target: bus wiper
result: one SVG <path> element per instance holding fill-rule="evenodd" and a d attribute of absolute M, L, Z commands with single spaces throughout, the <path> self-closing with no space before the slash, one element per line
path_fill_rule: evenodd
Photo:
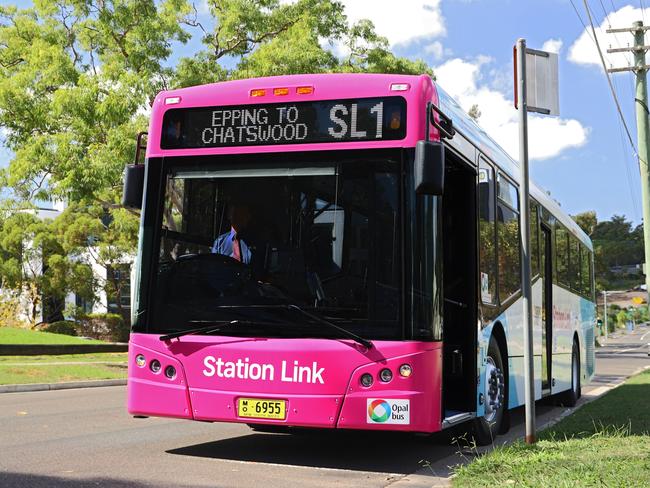
<path fill-rule="evenodd" d="M 279 304 L 277 305 L 226 305 L 220 306 L 217 308 L 229 309 L 227 308 L 242 309 L 256 309 L 254 308 L 269 310 L 278 309 L 291 310 L 296 311 L 305 316 L 317 322 L 336 330 L 344 336 L 362 345 L 367 349 L 370 349 L 374 346 L 372 342 L 357 335 L 345 329 L 326 319 L 310 313 L 301 308 L 297 305 L 291 304 Z"/>
<path fill-rule="evenodd" d="M 190 321 L 190 323 L 209 323 L 210 325 L 197 328 L 174 332 L 160 337 L 160 341 L 167 341 L 171 339 L 178 338 L 187 335 L 215 332 L 231 325 L 277 325 L 277 323 L 269 322 L 237 320 L 232 320 L 230 321 Z"/>

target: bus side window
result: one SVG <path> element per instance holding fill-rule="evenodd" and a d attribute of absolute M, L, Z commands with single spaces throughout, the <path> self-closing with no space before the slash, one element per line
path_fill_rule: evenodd
<path fill-rule="evenodd" d="M 531 266 L 531 277 L 533 278 L 540 273 L 539 250 L 539 238 L 538 233 L 539 229 L 538 218 L 538 205 L 532 201 L 530 203 L 530 244 Z"/>
<path fill-rule="evenodd" d="M 497 221 L 498 255 L 499 297 L 501 303 L 503 303 L 520 289 L 521 279 L 519 226 L 518 195 L 517 188 L 503 177 L 499 176 L 498 185 Z"/>
<path fill-rule="evenodd" d="M 581 291 L 584 296 L 591 299 L 591 277 L 590 266 L 591 260 L 590 251 L 583 245 L 580 246 L 581 262 Z"/>
<path fill-rule="evenodd" d="M 480 281 L 481 299 L 483 303 L 490 304 L 496 304 L 496 241 L 494 191 L 494 178 L 492 168 L 485 164 L 481 164 L 479 171 L 479 187 L 478 191 L 479 209 L 479 253 Z"/>
<path fill-rule="evenodd" d="M 556 227 L 555 242 L 556 246 L 556 274 L 558 283 L 566 287 L 569 287 L 568 264 L 568 232 L 559 222 Z"/>
<path fill-rule="evenodd" d="M 570 252 L 569 259 L 569 268 L 570 282 L 571 288 L 575 291 L 579 293 L 580 291 L 580 269 L 581 267 L 580 262 L 579 245 L 580 245 L 578 240 L 570 234 L 569 237 Z"/>

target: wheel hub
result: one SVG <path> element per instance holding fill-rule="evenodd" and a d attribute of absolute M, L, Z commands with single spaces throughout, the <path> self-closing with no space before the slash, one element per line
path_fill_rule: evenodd
<path fill-rule="evenodd" d="M 503 374 L 500 368 L 497 367 L 492 357 L 488 356 L 485 371 L 486 396 L 485 415 L 485 419 L 489 422 L 494 420 L 499 410 L 503 407 L 504 391 L 504 387 L 505 383 Z"/>

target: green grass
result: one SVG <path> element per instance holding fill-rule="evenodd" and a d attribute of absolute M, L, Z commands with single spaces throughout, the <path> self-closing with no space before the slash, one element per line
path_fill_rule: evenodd
<path fill-rule="evenodd" d="M 17 328 L 4 327 L 0 327 L 0 344 L 77 344 L 103 343 L 101 341 L 84 339 L 77 337 L 60 334 L 56 334 Z"/>
<path fill-rule="evenodd" d="M 40 364 L 47 364 L 65 362 L 76 362 L 80 363 L 97 362 L 126 363 L 128 354 L 126 353 L 90 353 L 87 354 L 53 355 L 31 356 L 0 356 L 0 366 L 10 364 L 25 364 L 29 363 Z"/>
<path fill-rule="evenodd" d="M 453 481 L 454 487 L 490 487 L 501 486 L 542 487 L 605 486 L 650 487 L 650 370 L 628 380 L 625 384 L 583 407 L 554 426 L 541 432 L 539 443 L 530 447 L 520 441 L 509 446 L 497 448 L 467 465 L 459 468 Z"/>
<path fill-rule="evenodd" d="M 69 381 L 105 379 L 119 379 L 126 378 L 127 370 L 127 353 L 99 353 L 97 354 L 69 355 L 51 356 L 0 356 L 0 384 L 55 383 Z M 103 362 L 109 364 L 91 364 L 94 362 Z"/>

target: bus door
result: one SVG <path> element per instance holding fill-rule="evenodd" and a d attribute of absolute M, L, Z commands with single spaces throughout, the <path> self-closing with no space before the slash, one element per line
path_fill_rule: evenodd
<path fill-rule="evenodd" d="M 551 230 L 544 225 L 541 225 L 541 273 L 543 278 L 542 303 L 542 396 L 550 395 L 551 391 L 552 339 L 552 291 L 553 275 L 552 271 Z"/>

